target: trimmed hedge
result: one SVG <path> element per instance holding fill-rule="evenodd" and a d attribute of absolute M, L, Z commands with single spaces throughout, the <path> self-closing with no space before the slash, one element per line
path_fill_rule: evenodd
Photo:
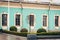
<path fill-rule="evenodd" d="M 26 35 L 31 33 L 23 32 L 19 33 L 21 32 L 16 32 L 4 30 L 2 32 L 4 33 L 16 35 L 26 37 L 28 36 Z M 37 35 L 37 36 L 42 35 L 60 35 L 60 32 L 47 32 L 49 33 L 45 32 L 41 32 L 43 33 L 33 33 Z"/>
<path fill-rule="evenodd" d="M 37 33 L 46 32 L 46 30 L 42 28 L 41 28 L 37 30 Z"/>
<path fill-rule="evenodd" d="M 0 29 L 3 31 L 0 31 L 0 32 L 10 34 L 21 36 L 26 37 L 28 36 L 26 35 L 31 33 L 23 32 L 19 33 L 21 32 L 9 31 Z M 60 35 L 60 32 L 47 32 L 49 33 L 45 32 L 41 32 L 43 33 L 33 33 L 36 34 L 37 36 L 44 35 Z"/>
<path fill-rule="evenodd" d="M 50 32 L 46 33 L 48 32 L 45 32 L 41 33 L 37 33 L 37 35 L 60 35 L 60 32 Z"/>
<path fill-rule="evenodd" d="M 10 29 L 10 31 L 17 31 L 17 28 L 15 26 L 11 26 Z"/>
<path fill-rule="evenodd" d="M 27 37 L 27 34 L 29 33 L 22 33 L 11 31 L 3 30 L 2 32 L 4 33 L 16 35 L 20 36 Z"/>
<path fill-rule="evenodd" d="M 27 32 L 29 31 L 25 28 L 23 28 L 23 30 L 22 28 L 20 32 Z"/>

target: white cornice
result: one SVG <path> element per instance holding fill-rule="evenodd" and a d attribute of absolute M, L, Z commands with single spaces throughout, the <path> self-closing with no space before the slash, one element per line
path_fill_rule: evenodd
<path fill-rule="evenodd" d="M 50 8 L 48 7 L 34 7 L 24 6 L 21 8 L 25 8 L 34 9 L 44 9 L 48 10 Z M 9 8 L 10 7 L 12 8 L 20 8 L 22 7 L 20 6 L 11 6 L 8 7 L 8 6 L 9 5 L 0 5 L 0 7 L 7 7 Z M 52 7 L 51 6 L 50 10 L 60 10 L 60 8 L 54 7 L 56 8 Z"/>

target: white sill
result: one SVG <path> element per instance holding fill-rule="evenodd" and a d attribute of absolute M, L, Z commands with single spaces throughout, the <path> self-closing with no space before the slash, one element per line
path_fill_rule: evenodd
<path fill-rule="evenodd" d="M 8 27 L 6 26 L 2 26 L 2 29 L 7 30 Z"/>
<path fill-rule="evenodd" d="M 32 30 L 33 28 L 34 30 L 34 26 L 30 26 Z"/>
<path fill-rule="evenodd" d="M 47 26 L 43 26 L 42 28 L 47 29 Z"/>
<path fill-rule="evenodd" d="M 14 26 L 17 27 L 21 27 L 19 26 Z"/>
<path fill-rule="evenodd" d="M 55 26 L 55 29 L 59 29 L 60 28 Z"/>

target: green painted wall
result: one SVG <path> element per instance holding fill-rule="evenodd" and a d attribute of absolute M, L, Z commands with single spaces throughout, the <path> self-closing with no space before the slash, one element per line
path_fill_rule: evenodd
<path fill-rule="evenodd" d="M 25 9 L 17 8 L 9 8 L 9 12 L 10 10 L 9 15 L 9 27 L 12 26 L 14 26 L 14 14 L 17 12 L 22 13 L 23 18 L 22 22 L 23 20 L 23 24 L 22 28 L 26 28 L 29 29 L 28 24 L 28 15 L 31 15 L 29 14 L 34 13 L 35 17 L 36 15 L 35 22 L 36 23 L 35 28 L 36 30 L 43 27 L 42 22 L 42 15 L 46 14 L 47 15 L 48 15 L 48 21 L 49 21 L 48 28 L 50 30 L 55 30 L 54 21 L 54 17 L 57 13 L 60 17 L 60 10 L 50 10 L 49 13 L 50 14 L 48 14 L 48 10 L 43 9 L 45 10 L 42 9 L 38 10 L 40 9 L 35 9 L 23 8 Z M 5 12 L 9 13 L 8 12 L 8 8 L 6 7 L 0 7 L 0 13 Z M 60 30 L 60 26 L 59 29 L 57 30 Z M 21 10 L 22 10 L 22 11 L 21 12 Z M 1 26 L 0 25 L 0 27 L 1 27 Z"/>
<path fill-rule="evenodd" d="M 6 7 L 0 7 L 0 30 L 2 28 L 1 23 L 1 13 L 5 12 L 8 13 L 8 8 Z"/>
<path fill-rule="evenodd" d="M 50 10 L 49 17 L 49 30 L 55 30 L 55 24 L 54 21 L 55 23 L 54 19 L 55 14 L 56 15 L 60 16 L 60 10 Z M 60 26 L 59 29 L 57 30 L 60 30 Z"/>

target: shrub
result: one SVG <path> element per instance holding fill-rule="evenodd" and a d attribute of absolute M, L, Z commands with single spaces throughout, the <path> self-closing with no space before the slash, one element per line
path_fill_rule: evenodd
<path fill-rule="evenodd" d="M 16 35 L 26 37 L 28 36 L 26 35 L 31 33 L 25 33 L 27 32 L 23 33 L 25 32 L 20 33 L 20 32 L 11 31 L 3 30 L 2 33 L 4 33 Z M 40 33 L 34 33 L 38 36 L 43 35 L 41 36 L 46 35 L 46 36 L 49 35 L 47 36 L 52 35 L 60 35 L 60 32 L 44 32 Z"/>
<path fill-rule="evenodd" d="M 37 33 L 38 37 L 40 35 L 60 35 L 60 32 L 45 32 L 41 33 Z"/>
<path fill-rule="evenodd" d="M 0 32 L 4 31 L 2 30 L 4 29 L 0 29 Z"/>
<path fill-rule="evenodd" d="M 20 36 L 27 37 L 27 34 L 29 33 L 23 33 L 12 31 L 3 30 L 3 33 L 11 34 Z"/>
<path fill-rule="evenodd" d="M 46 30 L 42 28 L 41 28 L 37 30 L 37 33 L 46 32 Z"/>
<path fill-rule="evenodd" d="M 23 30 L 22 28 L 20 32 L 27 32 L 29 31 L 25 28 L 23 28 Z"/>
<path fill-rule="evenodd" d="M 10 31 L 17 31 L 17 28 L 15 26 L 11 26 L 10 29 Z"/>

